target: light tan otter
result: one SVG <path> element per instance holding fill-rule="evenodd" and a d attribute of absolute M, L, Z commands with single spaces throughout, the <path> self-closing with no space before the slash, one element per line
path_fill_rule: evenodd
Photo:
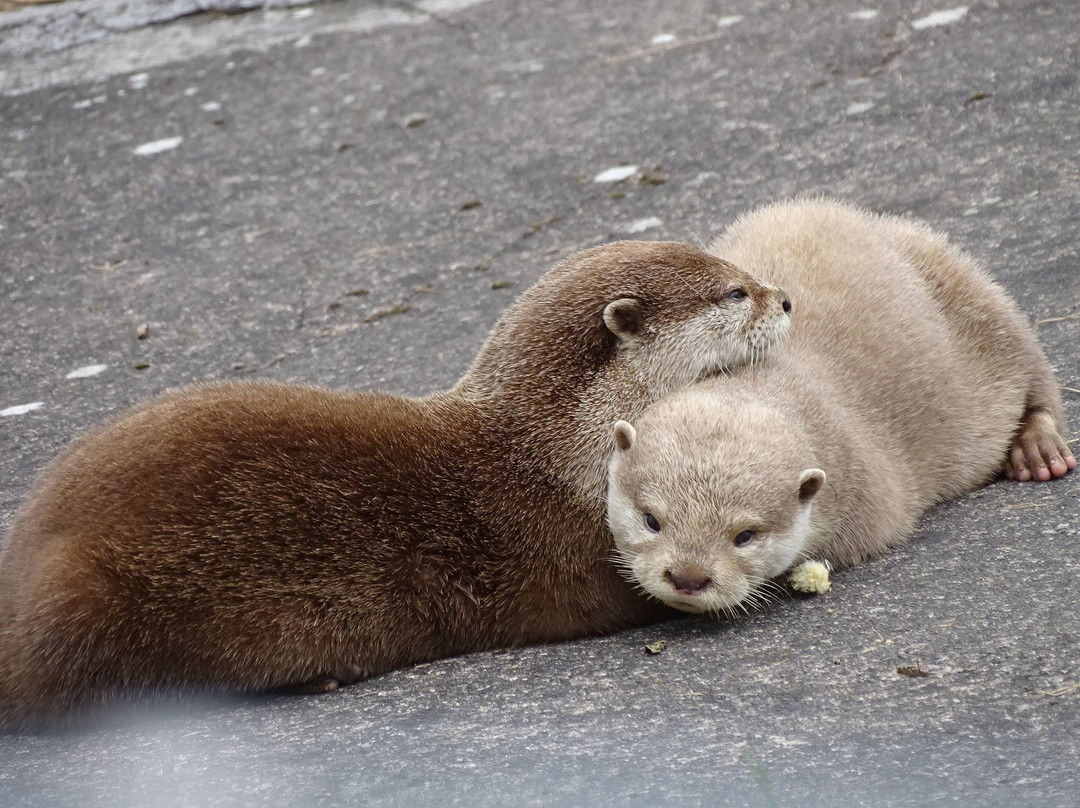
<path fill-rule="evenodd" d="M 625 574 L 662 603 L 692 612 L 729 612 L 768 598 L 772 580 L 806 558 L 823 559 L 840 568 L 882 553 L 907 539 L 918 517 L 931 505 L 985 484 L 1009 462 L 1012 477 L 1044 480 L 1064 474 L 1077 464 L 1062 438 L 1063 415 L 1051 368 L 1019 310 L 973 261 L 921 225 L 901 219 L 875 216 L 837 203 L 810 200 L 767 207 L 741 219 L 709 249 L 788 291 L 796 307 L 789 340 L 761 367 L 691 386 L 650 406 L 636 422 L 615 425 L 616 448 L 610 465 L 608 518 Z"/>
<path fill-rule="evenodd" d="M 137 408 L 75 442 L 45 473 L 15 520 L 0 559 L 0 723 L 15 727 L 133 694 L 202 688 L 247 691 L 290 686 L 323 690 L 411 663 L 470 651 L 604 633 L 659 618 L 664 609 L 637 596 L 610 566 L 603 497 L 613 421 L 638 415 L 649 402 L 693 381 L 757 357 L 786 332 L 788 304 L 780 291 L 699 250 L 680 244 L 623 242 L 586 251 L 555 267 L 516 302 L 497 323 L 475 362 L 455 388 L 418 399 L 268 383 L 228 383 L 190 387 Z"/>

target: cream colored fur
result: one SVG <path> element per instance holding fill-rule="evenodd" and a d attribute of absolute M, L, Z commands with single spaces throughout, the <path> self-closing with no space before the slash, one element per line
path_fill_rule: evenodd
<path fill-rule="evenodd" d="M 837 568 L 874 556 L 907 539 L 918 517 L 931 505 L 984 484 L 1001 470 L 1011 443 L 1022 427 L 1063 448 L 1061 407 L 1050 367 L 1016 306 L 976 263 L 921 224 L 823 200 L 782 203 L 743 216 L 710 247 L 710 252 L 787 291 L 793 304 L 789 341 L 772 352 L 765 366 L 701 383 L 653 404 L 631 427 L 620 424 L 609 472 L 609 521 L 625 573 L 662 602 L 691 611 L 729 611 L 765 595 L 772 579 L 805 557 L 825 558 Z M 819 493 L 800 496 L 800 476 L 817 467 L 828 479 Z M 754 541 L 736 547 L 736 536 L 754 529 Z M 661 523 L 657 534 L 644 523 L 645 512 Z"/>

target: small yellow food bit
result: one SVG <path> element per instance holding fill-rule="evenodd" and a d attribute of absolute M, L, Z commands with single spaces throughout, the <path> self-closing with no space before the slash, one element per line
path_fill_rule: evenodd
<path fill-rule="evenodd" d="M 791 585 L 796 591 L 817 594 L 828 592 L 832 586 L 829 577 L 831 565 L 826 561 L 807 560 L 792 569 L 789 574 L 789 580 Z"/>

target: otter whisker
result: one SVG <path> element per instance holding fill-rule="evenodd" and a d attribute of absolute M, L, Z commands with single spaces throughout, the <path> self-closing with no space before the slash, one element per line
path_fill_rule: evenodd
<path fill-rule="evenodd" d="M 783 586 L 778 583 L 773 579 L 764 579 L 759 585 L 762 590 L 772 594 L 782 594 L 786 592 Z"/>
<path fill-rule="evenodd" d="M 766 581 L 757 592 L 757 596 L 759 601 L 763 607 L 779 602 L 786 591 L 771 581 Z"/>
<path fill-rule="evenodd" d="M 664 601 L 660 598 L 656 596 L 648 590 L 639 582 L 634 579 L 629 581 L 635 585 L 631 589 L 637 594 L 644 596 L 649 600 L 664 604 Z"/>
<path fill-rule="evenodd" d="M 715 618 L 725 617 L 729 620 L 734 621 L 740 619 L 738 614 L 730 604 L 724 604 L 711 611 L 711 616 Z"/>
<path fill-rule="evenodd" d="M 707 246 L 705 242 L 700 238 L 694 230 L 688 228 L 687 232 L 696 243 L 703 251 L 707 251 Z"/>

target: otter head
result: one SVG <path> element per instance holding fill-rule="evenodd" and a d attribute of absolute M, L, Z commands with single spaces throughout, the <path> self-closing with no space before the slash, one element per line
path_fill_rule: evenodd
<path fill-rule="evenodd" d="M 624 387 L 630 379 L 649 402 L 700 378 L 761 359 L 787 333 L 791 304 L 784 292 L 697 248 L 680 243 L 626 241 L 600 246 L 577 254 L 560 263 L 523 294 L 501 318 L 467 376 L 470 382 L 500 387 L 520 385 L 554 394 L 574 383 L 574 396 L 580 398 L 582 380 L 605 387 L 602 380 L 617 368 L 620 381 L 611 384 Z"/>
<path fill-rule="evenodd" d="M 687 245 L 671 243 L 624 242 L 601 248 L 620 256 L 614 265 L 626 276 L 620 281 L 626 291 L 604 307 L 603 322 L 608 331 L 618 340 L 619 357 L 657 398 L 696 380 L 761 360 L 772 346 L 787 334 L 791 304 L 784 291 L 757 279 L 729 263 Z"/>
<path fill-rule="evenodd" d="M 617 242 L 581 252 L 559 263 L 528 290 L 501 316 L 472 367 L 459 383 L 456 391 L 490 401 L 497 408 L 500 434 L 515 433 L 514 440 L 503 440 L 503 449 L 519 460 L 573 486 L 586 501 L 602 508 L 611 425 L 616 419 L 633 419 L 652 402 L 703 377 L 755 361 L 786 334 L 791 305 L 782 291 L 693 246 L 669 242 Z"/>
<path fill-rule="evenodd" d="M 814 533 L 813 502 L 826 476 L 807 459 L 798 438 L 779 415 L 761 406 L 734 407 L 691 389 L 654 405 L 641 416 L 636 427 L 622 420 L 614 428 L 616 448 L 609 465 L 608 524 L 616 542 L 617 560 L 627 577 L 652 596 L 673 607 L 697 613 L 732 612 L 765 599 L 773 578 L 783 573 L 812 549 Z"/>

